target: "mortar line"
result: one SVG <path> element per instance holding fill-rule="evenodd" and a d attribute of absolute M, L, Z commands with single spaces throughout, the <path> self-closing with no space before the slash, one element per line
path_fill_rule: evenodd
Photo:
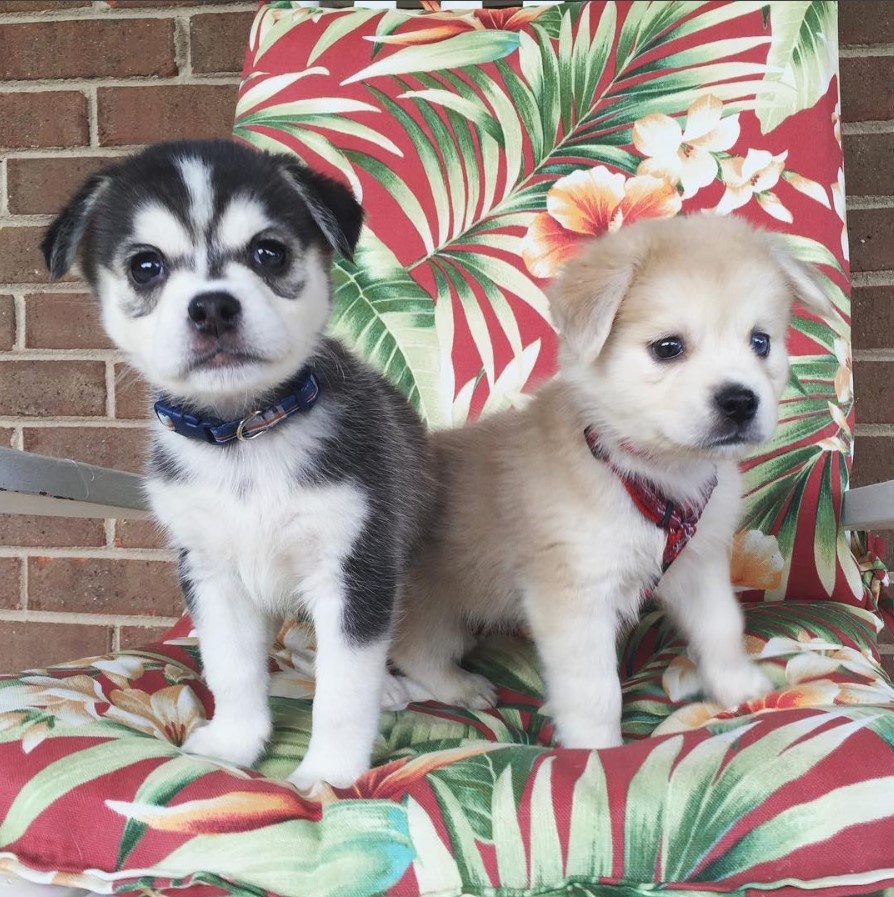
<path fill-rule="evenodd" d="M 881 121 L 877 120 L 869 120 L 871 121 L 853 122 L 842 122 L 842 132 L 845 136 L 861 134 L 888 133 L 894 132 L 894 120 Z"/>
<path fill-rule="evenodd" d="M 106 407 L 107 416 L 111 419 L 116 419 L 116 414 L 115 378 L 114 371 L 114 361 L 107 360 L 105 364 Z"/>
<path fill-rule="evenodd" d="M 8 174 L 8 157 L 4 157 L 0 162 L 3 162 L 0 165 L 0 216 L 5 217 L 9 215 Z"/>
<path fill-rule="evenodd" d="M 57 93 L 63 91 L 85 91 L 98 88 L 119 88 L 160 87 L 174 85 L 238 85 L 241 79 L 238 73 L 231 74 L 210 74 L 206 76 L 188 76 L 179 74 L 171 77 L 149 76 L 134 76 L 127 78 L 102 78 L 44 79 L 32 81 L 3 81 L 3 91 L 7 93 Z"/>
<path fill-rule="evenodd" d="M 27 612 L 28 608 L 28 599 L 29 577 L 27 559 L 23 556 L 20 557 L 19 586 L 20 590 L 19 594 L 20 608 L 23 612 Z"/>
<path fill-rule="evenodd" d="M 890 195 L 866 195 L 864 196 L 848 196 L 846 206 L 848 211 L 862 209 L 875 209 L 894 208 L 894 196 Z"/>
<path fill-rule="evenodd" d="M 894 437 L 894 424 L 883 424 L 863 423 L 857 422 L 855 430 L 855 436 L 859 438 L 864 437 L 876 438 L 885 437 Z"/>
<path fill-rule="evenodd" d="M 839 58 L 847 58 L 888 57 L 894 55 L 894 43 L 883 43 L 874 45 L 864 44 L 856 44 L 839 47 Z"/>
<path fill-rule="evenodd" d="M 852 272 L 851 279 L 851 283 L 852 287 L 882 286 L 894 285 L 894 270 L 882 270 L 884 271 L 864 272 Z"/>
<path fill-rule="evenodd" d="M 97 87 L 94 85 L 87 88 L 85 92 L 87 97 L 88 113 L 89 142 L 91 147 L 95 147 L 99 145 L 98 108 L 98 100 Z"/>
<path fill-rule="evenodd" d="M 116 522 L 115 518 L 105 518 L 103 522 L 107 548 L 115 548 Z"/>
<path fill-rule="evenodd" d="M 169 627 L 175 624 L 181 618 L 174 616 L 162 616 L 156 617 L 147 615 L 97 614 L 83 612 L 24 610 L 1 610 L 0 615 L 0 621 L 19 622 L 42 622 L 68 624 L 121 625 L 131 625 L 143 628 L 147 627 L 162 626 Z"/>
<path fill-rule="evenodd" d="M 863 349 L 854 351 L 854 360 L 869 362 L 890 362 L 894 361 L 894 348 L 878 348 L 874 349 Z"/>
<path fill-rule="evenodd" d="M 191 18 L 186 15 L 178 15 L 174 21 L 174 33 L 175 61 L 177 66 L 178 74 L 186 78 L 191 78 L 193 74 L 191 52 Z"/>
<path fill-rule="evenodd" d="M 57 428 L 61 429 L 84 428 L 124 429 L 147 430 L 149 420 L 137 420 L 109 419 L 103 416 L 87 417 L 60 416 L 49 418 L 30 417 L 18 415 L 0 416 L 0 427 L 26 427 L 30 429 L 44 429 Z"/>
<path fill-rule="evenodd" d="M 133 560 L 140 561 L 168 562 L 177 560 L 177 552 L 170 549 L 123 549 L 103 547 L 56 547 L 52 548 L 11 546 L 0 546 L 0 557 L 21 557 L 30 558 L 35 557 L 61 559 Z"/>
<path fill-rule="evenodd" d="M 26 306 L 24 294 L 16 291 L 13 295 L 15 318 L 15 338 L 13 349 L 8 352 L 4 353 L 4 357 L 12 355 L 26 348 Z"/>
<path fill-rule="evenodd" d="M 49 349 L 28 348 L 24 344 L 16 349 L 0 355 L 0 363 L 11 361 L 98 361 L 106 362 L 120 360 L 115 349 L 71 349 L 67 348 Z"/>
<path fill-rule="evenodd" d="M 160 19 L 173 18 L 176 14 L 193 15 L 200 13 L 231 12 L 254 12 L 258 8 L 254 0 L 236 3 L 216 3 L 211 0 L 206 4 L 198 0 L 194 4 L 174 9 L 170 8 L 132 7 L 90 7 L 49 10 L 38 12 L 31 11 L 18 13 L 10 12 L 0 14 L 0 24 L 30 24 L 50 22 L 83 21 L 110 21 L 134 19 Z"/>

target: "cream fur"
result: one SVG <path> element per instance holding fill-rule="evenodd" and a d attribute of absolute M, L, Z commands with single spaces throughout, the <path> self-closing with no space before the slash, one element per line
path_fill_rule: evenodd
<path fill-rule="evenodd" d="M 729 580 L 730 545 L 738 520 L 740 489 L 736 460 L 772 434 L 788 370 L 785 337 L 794 297 L 820 312 L 829 306 L 811 271 L 787 254 L 781 241 L 734 219 L 702 216 L 634 224 L 590 244 L 555 281 L 549 299 L 563 338 L 558 379 L 540 389 L 525 410 L 498 414 L 460 430 L 434 435 L 439 471 L 439 522 L 413 564 L 392 657 L 418 694 L 418 685 L 439 700 L 482 708 L 495 702 L 492 684 L 458 666 L 478 631 L 520 625 L 528 626 L 541 656 L 548 701 L 560 741 L 568 747 L 601 748 L 620 744 L 621 691 L 616 666 L 616 639 L 621 625 L 636 616 L 643 592 L 659 579 L 665 534 L 636 510 L 615 472 L 590 454 L 582 432 L 593 424 L 614 465 L 649 478 L 678 503 L 694 500 L 716 474 L 718 481 L 695 536 L 660 581 L 657 595 L 687 640 L 707 693 L 728 706 L 767 692 L 770 684 L 744 651 L 742 617 Z M 710 446 L 719 425 L 714 396 L 730 382 L 750 388 L 759 399 L 758 411 L 741 443 Z M 684 357 L 660 363 L 649 351 L 651 342 L 674 335 L 684 338 Z M 771 354 L 760 359 L 750 345 L 755 329 L 771 335 Z"/>

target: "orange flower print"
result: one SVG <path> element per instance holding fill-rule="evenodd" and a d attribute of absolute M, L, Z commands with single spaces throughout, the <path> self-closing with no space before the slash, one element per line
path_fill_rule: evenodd
<path fill-rule="evenodd" d="M 433 27 L 367 38 L 381 44 L 394 44 L 403 46 L 435 43 L 470 31 L 499 30 L 517 32 L 543 14 L 548 7 L 531 7 L 491 9 L 475 9 L 471 13 L 443 12 L 431 12 L 426 17 L 426 21 L 436 21 L 440 23 Z"/>
<path fill-rule="evenodd" d="M 784 561 L 779 549 L 777 539 L 773 536 L 765 535 L 757 529 L 738 532 L 734 538 L 731 562 L 731 578 L 733 586 L 738 589 L 748 589 L 771 590 L 777 588 L 781 583 Z"/>
<path fill-rule="evenodd" d="M 739 137 L 740 129 L 738 113 L 722 119 L 722 102 L 714 96 L 706 95 L 695 101 L 688 111 L 684 129 L 674 118 L 662 113 L 652 113 L 636 121 L 632 130 L 632 141 L 637 150 L 647 158 L 638 166 L 637 173 L 666 178 L 674 185 L 682 184 L 684 199 L 692 197 L 697 191 L 713 182 L 718 174 L 718 163 L 713 153 L 723 152 L 731 148 Z"/>
<path fill-rule="evenodd" d="M 561 265 L 576 253 L 580 239 L 618 230 L 624 224 L 640 218 L 671 218 L 679 212 L 682 204 L 678 191 L 667 179 L 644 175 L 628 178 L 603 166 L 589 169 L 580 169 L 556 181 L 547 193 L 546 211 L 535 216 L 522 242 L 521 255 L 529 271 L 537 278 L 549 278 L 555 275 Z"/>

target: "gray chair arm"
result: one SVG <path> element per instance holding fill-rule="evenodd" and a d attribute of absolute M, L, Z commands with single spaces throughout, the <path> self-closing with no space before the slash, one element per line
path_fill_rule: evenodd
<path fill-rule="evenodd" d="M 149 512 L 143 490 L 143 479 L 136 475 L 74 461 L 47 457 L 0 447 L 0 513 L 15 513 L 72 517 L 148 518 Z"/>
<path fill-rule="evenodd" d="M 842 520 L 843 526 L 850 530 L 875 530 L 894 529 L 894 480 L 851 489 L 845 493 Z"/>

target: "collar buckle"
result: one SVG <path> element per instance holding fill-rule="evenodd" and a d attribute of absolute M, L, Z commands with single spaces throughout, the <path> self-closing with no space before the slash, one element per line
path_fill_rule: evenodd
<path fill-rule="evenodd" d="M 235 434 L 237 440 L 242 441 L 250 441 L 259 437 L 267 433 L 273 423 L 272 421 L 245 431 L 251 420 L 257 419 L 263 422 L 263 410 L 258 409 L 243 417 L 239 422 Z"/>

